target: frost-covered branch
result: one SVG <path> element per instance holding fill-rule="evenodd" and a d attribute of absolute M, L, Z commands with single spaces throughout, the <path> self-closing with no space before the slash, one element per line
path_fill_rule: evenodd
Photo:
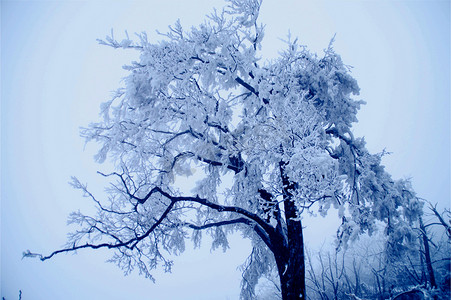
<path fill-rule="evenodd" d="M 145 197 L 141 198 L 135 196 L 130 194 L 130 196 L 134 199 L 140 204 L 144 204 L 153 194 L 158 193 L 162 195 L 171 201 L 171 203 L 184 202 L 191 202 L 201 204 L 207 207 L 215 210 L 219 212 L 231 212 L 239 214 L 244 216 L 255 222 L 267 232 L 267 234 L 272 234 L 275 229 L 268 224 L 257 215 L 242 208 L 241 207 L 221 205 L 199 197 L 199 196 L 194 197 L 184 196 L 173 196 L 168 193 L 164 191 L 159 187 L 154 187 L 147 193 Z"/>
<path fill-rule="evenodd" d="M 215 11 L 201 24 L 185 31 L 180 20 L 156 41 L 151 41 L 144 32 L 134 42 L 128 35 L 120 42 L 112 34 L 98 43 L 116 48 L 134 49 L 140 52 L 139 60 L 126 67 L 128 74 L 112 99 L 101 106 L 102 119 L 83 129 L 82 136 L 101 145 L 95 159 L 101 163 L 107 160 L 114 164 L 115 171 L 101 175 L 112 180 L 105 204 L 88 191 L 87 186 L 74 179 L 72 184 L 94 202 L 97 209 L 96 216 L 86 216 L 79 212 L 71 215 L 70 220 L 83 228 L 69 235 L 68 246 L 47 256 L 26 252 L 24 256 L 38 256 L 44 261 L 59 253 L 86 248 L 109 248 L 115 250 L 112 260 L 128 273 L 135 267 L 149 277 L 151 270 L 161 264 L 169 271 L 173 263 L 163 256 L 184 252 L 187 232 L 193 230 L 195 245 L 203 230 L 212 236 L 216 244 L 227 248 L 227 234 L 239 229 L 251 242 L 253 250 L 243 270 L 242 298 L 253 298 L 259 278 L 278 272 L 282 300 L 306 298 L 303 213 L 310 212 L 326 215 L 331 208 L 337 209 L 342 223 L 337 233 L 338 245 L 344 247 L 364 232 L 374 233 L 381 222 L 386 224 L 386 251 L 393 259 L 408 250 L 415 236 L 412 227 L 422 213 L 422 205 L 407 180 L 393 180 L 381 163 L 382 154 L 370 154 L 362 138 L 354 137 L 351 130 L 362 101 L 353 99 L 359 92 L 359 88 L 348 67 L 334 51 L 331 43 L 321 58 L 290 38 L 278 59 L 262 62 L 260 50 L 265 26 L 258 24 L 261 0 L 228 0 L 228 6 L 221 11 Z M 337 265 L 327 273 L 330 284 L 337 288 L 336 282 L 344 276 Z M 189 195 L 181 190 L 180 179 L 193 188 Z M 375 271 L 376 279 L 385 278 L 381 272 Z M 327 282 L 323 281 L 317 288 L 323 288 Z M 440 217 L 438 222 L 449 229 Z"/>
<path fill-rule="evenodd" d="M 442 215 L 442 214 L 439 213 L 437 209 L 437 204 L 433 205 L 431 204 L 433 203 L 429 203 L 429 207 L 430 209 L 439 221 L 439 224 L 444 227 L 447 235 L 450 241 L 451 241 L 451 214 L 449 210 L 447 211 L 444 212 L 447 213 L 449 218 L 449 222 L 447 223 L 444 219 Z"/>
<path fill-rule="evenodd" d="M 171 202 L 164 212 L 160 217 L 144 234 L 131 239 L 124 241 L 120 241 L 117 237 L 118 243 L 105 243 L 95 244 L 87 243 L 82 245 L 78 245 L 77 246 L 75 242 L 72 247 L 67 248 L 58 250 L 53 252 L 49 255 L 45 256 L 41 254 L 32 253 L 28 251 L 23 253 L 23 257 L 31 257 L 38 256 L 42 262 L 43 261 L 47 260 L 58 254 L 63 253 L 76 251 L 80 249 L 89 248 L 94 249 L 105 248 L 112 249 L 124 247 L 133 250 L 140 241 L 146 238 L 160 225 L 170 212 L 176 202 Z"/>

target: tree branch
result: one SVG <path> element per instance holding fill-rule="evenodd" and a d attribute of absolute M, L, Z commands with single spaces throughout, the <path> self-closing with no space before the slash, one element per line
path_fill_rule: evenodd
<path fill-rule="evenodd" d="M 253 225 L 253 221 L 243 217 L 241 218 L 223 221 L 215 222 L 202 225 L 197 225 L 190 223 L 184 223 L 183 225 L 187 226 L 195 230 L 202 230 L 207 229 L 212 227 L 216 227 L 229 225 L 242 223 L 243 224 L 249 225 Z M 255 223 L 253 228 L 254 230 L 268 247 L 269 249 L 273 250 L 272 247 L 268 234 L 259 226 Z"/>
<path fill-rule="evenodd" d="M 201 204 L 215 210 L 219 212 L 232 212 L 237 213 L 250 219 L 256 223 L 270 236 L 276 233 L 272 226 L 268 224 L 257 215 L 246 210 L 240 207 L 232 206 L 226 206 L 211 202 L 198 196 L 194 197 L 182 196 L 179 197 L 170 195 L 170 194 L 164 191 L 159 187 L 154 187 L 144 198 L 140 198 L 130 194 L 130 197 L 138 201 L 139 204 L 144 204 L 154 193 L 158 193 L 169 199 L 172 203 L 181 202 L 192 202 Z"/>
<path fill-rule="evenodd" d="M 204 230 L 213 227 L 217 227 L 242 223 L 242 224 L 251 225 L 252 221 L 246 218 L 239 218 L 235 219 L 223 221 L 221 221 L 210 223 L 209 223 L 202 225 L 198 225 L 186 222 L 181 224 L 181 225 L 186 226 L 192 229 L 197 230 Z"/>
<path fill-rule="evenodd" d="M 451 240 L 451 226 L 447 224 L 445 220 L 443 219 L 442 215 L 438 212 L 437 207 L 436 209 L 437 204 L 435 205 L 431 205 L 433 204 L 429 202 L 429 205 L 431 210 L 437 218 L 442 226 L 445 228 L 447 234 L 449 239 Z"/>
<path fill-rule="evenodd" d="M 176 202 L 172 200 L 171 202 L 163 213 L 157 221 L 142 235 L 124 242 L 120 242 L 115 244 L 106 243 L 98 244 L 91 244 L 87 243 L 83 245 L 76 246 L 75 243 L 72 247 L 59 250 L 52 252 L 49 256 L 44 256 L 41 254 L 32 253 L 28 250 L 29 251 L 23 253 L 23 257 L 33 257 L 38 256 L 42 262 L 51 258 L 55 255 L 60 253 L 76 251 L 77 250 L 87 248 L 97 249 L 102 248 L 107 248 L 112 249 L 116 248 L 125 247 L 129 249 L 132 249 L 136 247 L 137 243 L 147 237 L 160 225 L 170 212 Z"/>
<path fill-rule="evenodd" d="M 235 81 L 248 90 L 256 96 L 259 97 L 259 92 L 257 90 L 242 79 L 240 77 L 236 77 L 235 80 Z M 269 99 L 264 98 L 262 99 L 264 104 L 269 104 Z"/>

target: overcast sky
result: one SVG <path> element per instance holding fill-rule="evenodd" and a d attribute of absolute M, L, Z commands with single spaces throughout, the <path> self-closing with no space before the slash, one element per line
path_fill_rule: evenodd
<path fill-rule="evenodd" d="M 129 33 L 147 31 L 153 40 L 160 39 L 154 30 L 164 31 L 179 18 L 186 28 L 200 23 L 213 7 L 222 8 L 224 1 L 154 1 L 1 1 L 1 295 L 7 300 L 18 299 L 19 289 L 25 299 L 237 299 L 241 276 L 236 267 L 243 263 L 249 252 L 248 243 L 236 237 L 231 242 L 231 249 L 225 254 L 220 251 L 210 252 L 208 243 L 201 250 L 191 251 L 175 259 L 173 275 L 155 271 L 156 285 L 135 273 L 124 278 L 121 269 L 103 262 L 110 256 L 107 251 L 81 251 L 76 255 L 60 255 L 44 263 L 31 259 L 21 260 L 22 251 L 29 249 L 35 252 L 48 253 L 64 244 L 69 228 L 66 224 L 68 213 L 80 209 L 88 212 L 92 204 L 67 184 L 73 174 L 101 196 L 105 182 L 94 173 L 106 167 L 93 163 L 94 144 L 84 147 L 78 128 L 98 119 L 99 104 L 109 99 L 112 91 L 119 87 L 121 78 L 127 74 L 120 67 L 138 56 L 136 52 L 113 49 L 96 44 L 96 38 L 104 38 L 113 28 L 119 40 L 126 29 Z M 444 207 L 450 207 L 450 1 L 323 1 L 267 0 L 263 3 L 260 21 L 266 24 L 266 35 L 262 54 L 268 58 L 276 56 L 284 44 L 277 38 L 284 38 L 289 31 L 312 50 L 320 54 L 336 32 L 335 48 L 346 64 L 354 66 L 353 73 L 361 88 L 360 98 L 367 102 L 358 115 L 359 122 L 355 127 L 355 136 L 365 136 L 371 152 L 381 152 L 384 148 L 393 153 L 383 161 L 394 178 L 411 178 L 418 195 Z M 322 227 L 322 219 L 305 223 L 308 246 L 317 247 L 332 233 Z"/>

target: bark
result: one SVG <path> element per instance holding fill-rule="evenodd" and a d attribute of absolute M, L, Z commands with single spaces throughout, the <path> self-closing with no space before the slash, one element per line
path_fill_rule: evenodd
<path fill-rule="evenodd" d="M 292 225 L 288 225 L 288 242 L 289 246 L 288 253 L 288 259 L 285 273 L 283 273 L 281 277 L 282 297 L 283 300 L 305 299 L 305 263 L 304 258 L 303 235 L 301 221 L 291 221 Z"/>
<path fill-rule="evenodd" d="M 419 219 L 423 242 L 424 248 L 424 252 L 427 270 L 428 270 L 429 278 L 430 283 L 432 288 L 436 288 L 437 287 L 435 277 L 431 260 L 429 245 L 428 237 L 427 236 L 426 229 L 424 225 L 421 216 Z"/>
<path fill-rule="evenodd" d="M 278 269 L 281 287 L 282 299 L 285 300 L 291 300 L 306 299 L 305 284 L 305 268 L 302 225 L 300 220 L 287 222 L 288 236 L 288 241 L 287 246 L 281 246 L 274 249 L 274 253 Z"/>
<path fill-rule="evenodd" d="M 289 180 L 284 171 L 286 163 L 281 161 L 279 165 L 283 185 L 284 199 L 283 203 L 287 230 L 287 242 L 281 255 L 275 255 L 281 284 L 282 298 L 284 300 L 289 300 L 306 299 L 305 280 L 305 261 L 303 239 L 303 230 L 301 220 L 297 218 L 297 209 L 293 200 L 292 192 L 295 188 L 295 184 Z"/>

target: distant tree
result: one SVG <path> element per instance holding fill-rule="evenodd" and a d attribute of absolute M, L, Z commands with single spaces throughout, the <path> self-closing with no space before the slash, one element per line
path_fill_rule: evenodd
<path fill-rule="evenodd" d="M 437 204 L 433 205 L 429 201 L 428 213 L 424 215 L 430 218 L 424 222 L 422 217 L 419 218 L 419 235 L 423 245 L 420 249 L 422 268 L 427 270 L 425 278 L 425 286 L 437 290 L 438 296 L 449 299 L 451 292 L 450 288 L 451 278 L 451 211 L 447 209 L 440 213 L 437 208 Z"/>
<path fill-rule="evenodd" d="M 57 254 L 87 248 L 107 248 L 115 250 L 112 260 L 128 273 L 135 267 L 152 279 L 151 270 L 160 265 L 168 272 L 173 265 L 166 255 L 183 253 L 186 239 L 191 238 L 197 247 L 204 231 L 212 237 L 212 248 L 228 248 L 227 234 L 238 231 L 251 241 L 253 249 L 244 267 L 241 298 L 253 298 L 258 279 L 274 271 L 279 275 L 282 299 L 305 299 L 305 263 L 302 215 L 312 211 L 324 216 L 331 206 L 337 208 L 342 222 L 337 235 L 341 246 L 364 232 L 373 232 L 378 221 L 385 222 L 390 250 L 399 254 L 412 235 L 410 223 L 421 214 L 422 207 L 407 181 L 393 181 L 381 164 L 382 154 L 369 154 L 363 139 L 354 137 L 351 129 L 362 101 L 353 100 L 352 95 L 359 94 L 359 86 L 330 44 L 321 58 L 290 39 L 279 58 L 271 61 L 261 61 L 259 53 L 265 27 L 257 22 L 261 0 L 229 0 L 226 8 L 220 12 L 214 11 L 204 23 L 186 32 L 178 21 L 159 42 L 151 43 L 143 32 L 136 43 L 128 38 L 118 42 L 112 35 L 99 43 L 118 48 L 130 48 L 141 52 L 140 60 L 125 67 L 130 73 L 114 98 L 101 106 L 103 120 L 83 130 L 82 135 L 89 141 L 95 141 L 102 146 L 95 159 L 100 163 L 109 158 L 117 168 L 115 172 L 101 175 L 112 179 L 108 199 L 100 201 L 75 178 L 72 185 L 91 197 L 98 209 L 97 216 L 88 216 L 76 211 L 71 215 L 70 222 L 80 224 L 80 229 L 70 235 L 67 247 L 40 258 L 45 261 Z M 177 184 L 181 179 L 193 185 L 192 194 L 183 194 Z M 36 255 L 27 251 L 26 256 Z"/>
<path fill-rule="evenodd" d="M 321 249 L 314 258 L 307 250 L 307 274 L 306 274 L 308 298 L 313 299 L 351 299 L 355 297 L 365 299 L 415 299 L 423 296 L 427 299 L 450 299 L 450 284 L 450 256 L 449 221 L 449 208 L 440 213 L 431 203 L 414 225 L 416 236 L 416 244 L 413 240 L 409 248 L 402 252 L 402 256 L 387 252 L 386 238 L 381 231 L 371 237 L 366 236 L 345 249 L 333 252 L 330 248 L 326 253 Z"/>

